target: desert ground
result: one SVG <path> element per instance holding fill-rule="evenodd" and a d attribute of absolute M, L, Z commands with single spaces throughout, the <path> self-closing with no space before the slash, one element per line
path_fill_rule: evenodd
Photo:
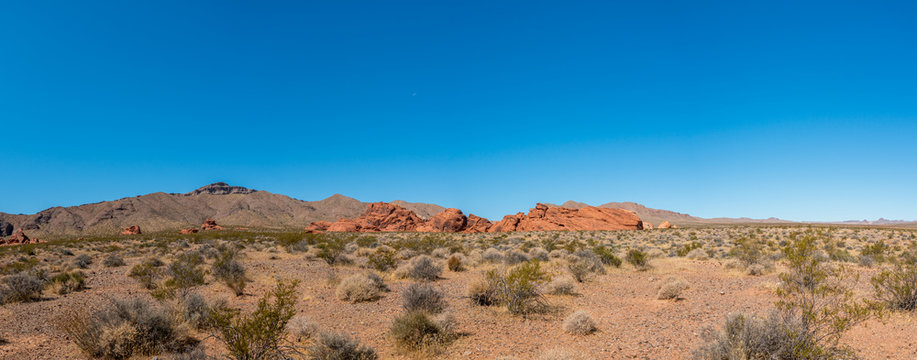
<path fill-rule="evenodd" d="M 704 358 L 697 350 L 710 340 L 705 334 L 721 329 L 728 314 L 739 313 L 766 318 L 780 299 L 781 275 L 789 271 L 782 250 L 800 236 L 813 237 L 824 264 L 850 271 L 841 283 L 852 291 L 850 301 L 879 301 L 872 278 L 896 266 L 905 255 L 917 252 L 917 230 L 867 227 L 728 225 L 672 229 L 580 232 L 450 233 L 318 233 L 256 229 L 207 231 L 183 235 L 172 232 L 123 236 L 49 239 L 47 243 L 0 247 L 0 272 L 4 277 L 27 276 L 41 284 L 38 294 L 0 304 L 0 359 L 164 358 L 169 359 L 242 358 L 227 347 L 227 329 L 242 324 L 239 319 L 255 311 L 263 297 L 273 304 L 270 294 L 279 282 L 291 285 L 289 313 L 272 343 L 289 358 L 328 359 L 360 358 L 322 352 L 324 334 L 335 334 L 381 359 L 679 359 Z M 844 331 L 839 342 L 861 359 L 917 359 L 917 313 L 886 306 Z M 139 345 L 142 328 L 86 330 L 88 324 L 113 302 L 142 298 L 141 310 L 162 313 L 177 340 L 171 345 Z M 419 312 L 433 330 L 420 340 L 396 334 L 395 319 L 409 313 L 404 299 L 427 284 L 443 297 L 421 297 Z M 489 281 L 523 287 L 529 293 L 513 302 L 487 291 Z M 228 313 L 221 326 L 206 313 Z M 518 272 L 529 283 L 508 281 Z M 19 283 L 3 280 L 6 293 Z M 188 306 L 191 297 L 204 303 Z M 79 342 L 79 331 L 90 340 Z"/>

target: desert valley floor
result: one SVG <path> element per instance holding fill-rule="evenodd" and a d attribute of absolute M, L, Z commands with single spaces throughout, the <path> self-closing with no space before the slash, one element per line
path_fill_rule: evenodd
<path fill-rule="evenodd" d="M 209 303 L 223 298 L 225 306 L 249 314 L 280 279 L 299 280 L 294 292 L 295 316 L 285 337 L 291 346 L 307 350 L 319 332 L 341 333 L 374 349 L 380 359 L 442 358 L 451 359 L 688 359 L 703 342 L 705 329 L 722 327 L 726 315 L 737 312 L 766 316 L 773 307 L 784 267 L 779 249 L 793 234 L 810 234 L 818 238 L 821 255 L 859 275 L 859 281 L 848 283 L 858 299 L 875 296 L 870 278 L 885 268 L 896 255 L 915 251 L 917 230 L 855 227 L 765 226 L 727 226 L 627 231 L 482 233 L 419 233 L 307 234 L 300 231 L 218 230 L 182 235 L 175 232 L 71 239 L 0 248 L 0 271 L 6 275 L 27 271 L 40 272 L 50 280 L 54 274 L 77 271 L 85 275 L 84 288 L 61 290 L 65 285 L 47 286 L 36 301 L 12 302 L 0 306 L 0 359 L 80 359 L 88 357 L 62 329 L 75 316 L 85 316 L 117 299 L 145 299 L 151 307 L 174 309 L 181 295 L 163 295 L 145 287 L 133 271 L 156 258 L 162 263 L 149 279 L 150 288 L 166 289 L 169 265 L 182 255 L 197 254 L 203 260 L 196 269 L 206 273 L 202 283 L 180 289 L 180 293 L 198 294 Z M 441 347 L 415 351 L 396 344 L 390 333 L 393 320 L 403 313 L 403 294 L 414 282 L 410 268 L 421 258 L 432 259 L 432 267 L 442 270 L 428 283 L 445 295 L 441 316 L 448 316 L 452 337 Z M 864 359 L 917 359 L 917 313 L 890 310 L 880 319 L 871 319 L 844 334 L 842 341 Z M 549 278 L 538 284 L 540 310 L 520 315 L 511 313 L 505 306 L 483 306 L 473 302 L 472 290 L 488 270 L 508 268 L 536 261 Z M 214 274 L 214 264 L 229 248 L 247 278 L 239 296 Z M 198 342 L 196 353 L 219 358 L 228 355 L 225 346 L 205 327 L 187 326 L 188 335 Z M 376 274 L 383 283 L 372 296 L 356 300 L 341 289 L 353 274 Z M 565 331 L 565 318 L 577 311 L 586 311 L 596 330 L 583 336 Z M 671 277 L 688 286 L 670 299 L 660 299 L 660 289 Z M 627 252 L 637 248 L 649 258 L 646 266 L 631 264 Z M 193 358 L 187 355 L 165 353 L 158 358 Z M 584 262 L 589 265 L 585 268 L 571 266 Z"/>

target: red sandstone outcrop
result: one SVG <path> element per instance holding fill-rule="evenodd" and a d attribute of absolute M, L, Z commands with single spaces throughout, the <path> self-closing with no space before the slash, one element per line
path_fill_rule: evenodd
<path fill-rule="evenodd" d="M 643 227 L 645 230 L 649 230 L 654 228 L 653 224 L 649 222 L 645 221 L 643 223 Z"/>
<path fill-rule="evenodd" d="M 492 223 L 486 219 L 474 215 L 466 216 L 458 209 L 447 209 L 425 222 L 411 211 L 396 205 L 379 202 L 373 204 L 359 217 L 352 219 L 343 218 L 333 223 L 319 222 L 312 223 L 306 228 L 306 232 L 318 232 L 322 231 L 339 232 L 415 231 L 428 232 L 496 232 L 519 231 L 554 231 L 558 230 L 579 231 L 602 230 L 638 230 L 644 228 L 641 220 L 633 211 L 588 206 L 578 209 L 566 208 L 539 204 L 527 214 L 521 212 L 514 215 L 507 215 L 500 222 Z"/>
<path fill-rule="evenodd" d="M 139 226 L 135 225 L 125 228 L 121 233 L 121 235 L 137 235 L 141 234 L 141 230 Z"/>
<path fill-rule="evenodd" d="M 487 232 L 488 230 L 493 224 L 490 220 L 477 216 L 473 214 L 469 214 L 467 220 L 465 228 L 464 227 L 463 232 L 475 233 L 480 232 Z"/>
<path fill-rule="evenodd" d="M 368 209 L 358 217 L 354 219 L 341 219 L 329 225 L 326 231 L 333 232 L 393 232 L 416 231 L 417 227 L 426 222 L 414 213 L 414 212 L 397 205 L 381 202 L 377 202 L 369 205 Z"/>
<path fill-rule="evenodd" d="M 673 228 L 677 228 L 677 226 L 667 221 L 663 221 L 658 225 L 657 229 L 664 229 Z"/>
<path fill-rule="evenodd" d="M 0 237 L 0 245 L 10 245 L 31 244 L 39 243 L 44 242 L 38 239 L 32 239 L 25 235 L 21 228 L 16 230 L 16 231 L 8 240 L 4 240 Z"/>
<path fill-rule="evenodd" d="M 202 231 L 213 230 L 221 230 L 224 228 L 218 225 L 217 225 L 215 220 L 213 219 L 206 219 L 200 228 Z"/>
<path fill-rule="evenodd" d="M 558 230 L 581 231 L 606 230 L 638 230 L 643 229 L 642 221 L 635 213 L 627 210 L 603 208 L 589 206 L 578 209 L 573 209 L 539 204 L 525 215 L 520 213 L 506 217 L 487 231 L 491 232 L 510 231 L 554 231 Z"/>
<path fill-rule="evenodd" d="M 463 214 L 461 210 L 453 208 L 449 208 L 435 215 L 427 221 L 416 228 L 416 231 L 431 232 L 459 232 L 464 230 L 468 222 L 468 218 Z"/>
<path fill-rule="evenodd" d="M 196 233 L 200 230 L 192 228 L 184 228 L 186 229 L 182 229 L 178 232 L 181 234 L 191 234 Z"/>

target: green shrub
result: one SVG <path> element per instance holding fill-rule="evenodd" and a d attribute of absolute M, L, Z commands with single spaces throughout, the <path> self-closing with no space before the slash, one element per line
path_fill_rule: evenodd
<path fill-rule="evenodd" d="M 648 263 L 649 259 L 647 253 L 639 249 L 630 249 L 625 256 L 625 260 L 636 268 L 637 270 L 642 271 L 647 270 L 649 267 Z"/>
<path fill-rule="evenodd" d="M 85 289 L 85 275 L 80 271 L 75 271 L 73 272 L 63 272 L 52 276 L 46 287 L 58 295 L 62 295 L 73 292 L 80 291 Z"/>
<path fill-rule="evenodd" d="M 440 313 L 445 306 L 444 294 L 429 284 L 423 283 L 412 283 L 402 294 L 402 306 L 407 312 L 416 311 L 425 311 L 433 314 Z"/>
<path fill-rule="evenodd" d="M 397 252 L 389 246 L 380 246 L 368 256 L 369 265 L 373 267 L 376 270 L 382 272 L 387 271 L 396 267 L 398 259 Z"/>
<path fill-rule="evenodd" d="M 872 278 L 872 283 L 874 287 L 877 298 L 885 303 L 890 307 L 894 309 L 909 311 L 917 310 L 917 256 L 913 255 L 906 255 L 891 269 L 883 270 Z"/>
<path fill-rule="evenodd" d="M 124 266 L 126 265 L 123 259 L 120 257 L 116 255 L 112 254 L 104 259 L 103 261 L 103 265 L 107 267 L 117 267 Z"/>
<path fill-rule="evenodd" d="M 225 346 L 231 357 L 237 359 L 278 359 L 287 358 L 289 350 L 282 345 L 287 324 L 296 312 L 294 308 L 296 300 L 295 291 L 298 281 L 278 281 L 274 290 L 264 295 L 259 302 L 255 311 L 246 315 L 241 315 L 237 310 L 224 310 L 213 313 L 212 317 L 214 327 L 218 332 L 218 338 Z"/>
<path fill-rule="evenodd" d="M 376 360 L 378 357 L 373 349 L 367 346 L 361 345 L 357 340 L 353 339 L 346 335 L 337 333 L 325 332 L 319 334 L 318 339 L 308 349 L 308 360 Z"/>
<path fill-rule="evenodd" d="M 223 247 L 220 251 L 216 259 L 212 265 L 212 273 L 214 277 L 225 284 L 233 291 L 236 296 L 242 295 L 246 286 L 248 280 L 244 266 L 240 262 L 236 260 L 237 252 L 229 248 Z"/>
<path fill-rule="evenodd" d="M 162 309 L 158 308 L 143 300 L 134 299 L 125 301 L 121 300 L 113 300 L 105 307 L 87 316 L 81 315 L 82 309 L 69 316 L 61 325 L 63 332 L 87 355 L 91 357 L 111 359 L 126 359 L 139 355 L 148 356 L 168 352 L 180 352 L 194 345 L 197 341 L 187 333 L 184 327 Z"/>
<path fill-rule="evenodd" d="M 188 294 L 193 287 L 205 284 L 206 271 L 201 266 L 204 262 L 203 257 L 197 252 L 188 252 L 180 255 L 168 266 L 166 270 L 167 278 L 163 286 L 154 291 L 153 295 L 160 299 L 174 297 L 177 291 L 179 295 L 184 296 Z"/>
<path fill-rule="evenodd" d="M 803 236 L 791 236 L 791 240 L 782 250 L 788 271 L 779 275 L 781 283 L 777 291 L 779 299 L 775 306 L 788 318 L 800 320 L 799 334 L 794 334 L 796 338 L 811 339 L 808 343 L 796 345 L 793 350 L 795 358 L 808 359 L 841 357 L 850 355 L 851 351 L 838 343 L 845 332 L 854 326 L 867 320 L 876 314 L 876 304 L 866 300 L 860 301 L 855 300 L 853 291 L 847 286 L 851 284 L 851 273 L 843 266 L 828 264 L 827 259 L 818 253 L 815 235 L 808 234 Z"/>
<path fill-rule="evenodd" d="M 30 273 L 24 272 L 4 277 L 0 282 L 0 304 L 16 302 L 27 302 L 36 301 L 41 298 L 41 293 L 45 285 L 45 281 L 40 277 Z"/>
<path fill-rule="evenodd" d="M 610 265 L 616 267 L 621 267 L 622 261 L 619 257 L 615 255 L 613 249 L 608 247 L 594 247 L 593 251 L 599 258 L 601 262 L 605 265 Z"/>
<path fill-rule="evenodd" d="M 762 319 L 739 314 L 731 314 L 727 316 L 722 330 L 706 329 L 702 334 L 704 343 L 693 352 L 693 358 L 697 360 L 769 359 L 822 359 L 818 357 L 797 357 L 794 353 L 794 349 L 798 346 L 804 348 L 811 347 L 812 339 L 802 337 L 806 333 L 802 328 L 799 321 L 782 316 L 773 311 L 768 318 Z"/>
<path fill-rule="evenodd" d="M 410 311 L 396 318 L 393 322 L 390 328 L 390 332 L 396 343 L 403 349 L 411 351 L 421 351 L 430 354 L 437 354 L 441 352 L 444 347 L 452 338 L 452 334 L 436 322 L 429 318 L 425 312 L 421 311 Z"/>
<path fill-rule="evenodd" d="M 860 255 L 870 257 L 876 262 L 881 263 L 886 261 L 886 258 L 890 251 L 889 245 L 888 247 L 882 239 L 872 244 L 865 246 L 861 251 Z"/>
<path fill-rule="evenodd" d="M 485 293 L 478 297 L 478 303 L 489 302 L 505 306 L 510 313 L 518 315 L 525 315 L 545 310 L 546 304 L 538 287 L 550 280 L 550 276 L 540 267 L 540 261 L 531 261 L 522 263 L 507 270 L 491 270 L 485 273 Z"/>
<path fill-rule="evenodd" d="M 157 289 L 156 280 L 162 272 L 160 268 L 163 264 L 157 259 L 153 258 L 145 261 L 132 267 L 128 274 L 128 276 L 138 281 L 148 290 Z"/>
<path fill-rule="evenodd" d="M 677 256 L 682 257 L 684 257 L 693 250 L 702 248 L 702 246 L 701 242 L 693 241 L 689 243 L 684 245 L 677 250 L 676 251 Z"/>

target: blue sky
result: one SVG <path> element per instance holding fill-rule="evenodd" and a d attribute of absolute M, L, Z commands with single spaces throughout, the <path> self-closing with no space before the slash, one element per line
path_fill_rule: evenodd
<path fill-rule="evenodd" d="M 56 205 L 74 205 L 160 191 L 184 192 L 217 180 L 314 201 L 339 192 L 365 201 L 409 200 L 435 203 L 492 218 L 528 209 L 538 202 L 582 201 L 593 204 L 625 200 L 706 217 L 726 216 L 777 217 L 796 220 L 917 219 L 917 27 L 915 2 L 580 2 L 372 1 L 289 2 L 177 1 L 135 2 L 36 1 L 0 4 L 0 164 L 0 212 L 31 213 Z"/>

